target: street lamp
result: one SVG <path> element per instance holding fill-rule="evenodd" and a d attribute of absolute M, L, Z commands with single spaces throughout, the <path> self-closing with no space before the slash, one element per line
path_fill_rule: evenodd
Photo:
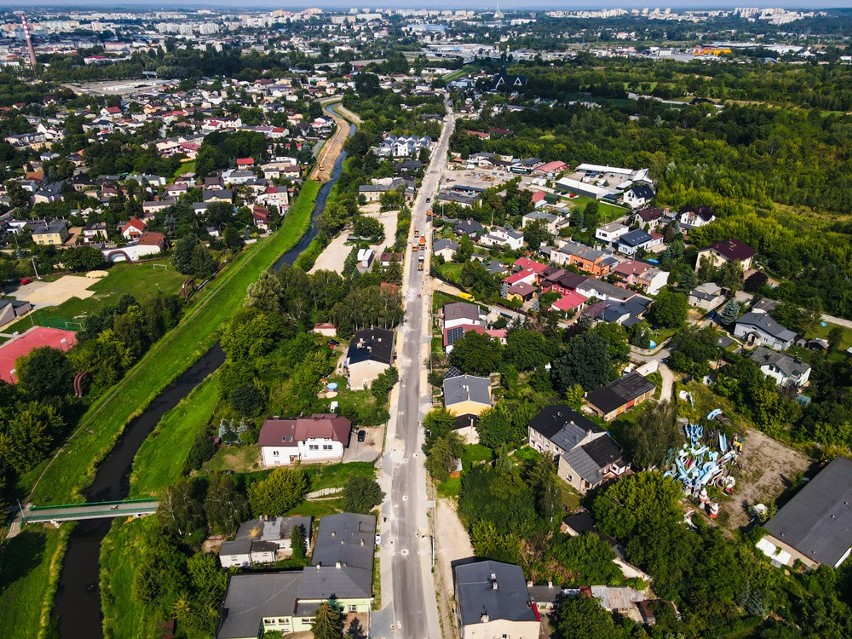
<path fill-rule="evenodd" d="M 32 255 L 31 260 L 35 273 L 37 279 L 40 280 L 42 279 L 39 274 L 37 270 L 37 268 L 34 255 L 33 257 Z"/>

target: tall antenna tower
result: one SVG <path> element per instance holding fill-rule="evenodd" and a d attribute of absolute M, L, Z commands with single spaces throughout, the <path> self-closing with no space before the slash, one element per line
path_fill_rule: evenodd
<path fill-rule="evenodd" d="M 29 62 L 34 72 L 36 69 L 37 61 L 33 46 L 28 22 L 25 14 L 21 13 L 21 21 L 26 42 L 28 52 Z"/>

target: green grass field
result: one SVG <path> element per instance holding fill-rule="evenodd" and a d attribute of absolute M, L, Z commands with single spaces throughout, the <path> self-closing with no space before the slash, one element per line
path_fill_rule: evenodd
<path fill-rule="evenodd" d="M 180 477 L 190 448 L 197 434 L 209 424 L 218 403 L 218 373 L 214 373 L 198 386 L 174 408 L 165 415 L 156 428 L 148 437 L 134 458 L 131 480 L 130 496 L 134 498 L 153 496 Z"/>
<path fill-rule="evenodd" d="M 140 536 L 140 530 L 155 523 L 154 518 L 143 518 L 129 521 L 115 520 L 109 532 L 102 542 L 100 555 L 101 573 L 100 583 L 104 633 L 105 637 L 128 638 L 157 637 L 157 619 L 140 603 L 133 600 L 132 593 L 132 583 L 139 555 L 136 545 Z"/>
<path fill-rule="evenodd" d="M 187 162 L 182 163 L 180 167 L 175 171 L 174 176 L 177 177 L 181 175 L 191 173 L 195 173 L 196 169 L 196 161 L 192 160 Z"/>
<path fill-rule="evenodd" d="M 43 308 L 20 320 L 4 328 L 3 332 L 12 333 L 16 331 L 22 332 L 35 325 L 76 330 L 86 317 L 104 306 L 116 303 L 121 295 L 128 293 L 141 300 L 160 291 L 164 293 L 178 293 L 186 276 L 179 273 L 172 267 L 168 258 L 139 263 L 118 263 L 108 268 L 108 276 L 100 280 L 92 280 L 93 284 L 90 288 L 95 294 L 85 299 L 74 297 L 57 306 Z"/>
<path fill-rule="evenodd" d="M 310 478 L 310 491 L 332 488 L 343 488 L 348 478 L 354 476 L 375 477 L 375 465 L 370 462 L 352 462 L 327 465 L 313 465 L 304 467 Z"/>
<path fill-rule="evenodd" d="M 13 539 L 3 544 L 0 567 L 0 639 L 34 639 L 40 636 L 43 622 L 47 622 L 53 594 L 53 588 L 59 575 L 61 557 L 67 537 L 70 532 L 70 525 L 59 530 L 33 525 Z"/>
<path fill-rule="evenodd" d="M 80 490 L 91 481 L 98 463 L 109 451 L 127 423 L 144 409 L 164 388 L 189 367 L 214 344 L 219 327 L 243 301 L 248 285 L 296 243 L 309 228 L 311 214 L 320 184 L 308 181 L 279 230 L 270 237 L 250 247 L 200 294 L 193 306 L 189 307 L 180 324 L 152 347 L 140 361 L 109 391 L 105 393 L 91 406 L 80 421 L 74 434 L 53 459 L 40 465 L 19 479 L 18 491 L 23 494 L 31 493 L 31 499 L 35 504 L 68 503 L 80 499 Z"/>

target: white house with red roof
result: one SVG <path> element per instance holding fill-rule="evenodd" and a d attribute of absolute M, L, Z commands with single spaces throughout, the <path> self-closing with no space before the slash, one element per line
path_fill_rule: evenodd
<path fill-rule="evenodd" d="M 533 269 L 525 269 L 512 274 L 503 279 L 503 282 L 510 287 L 519 283 L 524 282 L 532 286 L 537 283 L 538 275 Z"/>
<path fill-rule="evenodd" d="M 584 308 L 588 300 L 588 297 L 574 291 L 563 294 L 561 298 L 555 301 L 551 306 L 551 310 L 566 314 L 577 313 Z"/>
<path fill-rule="evenodd" d="M 132 217 L 121 229 L 121 234 L 124 239 L 129 241 L 140 238 L 143 234 L 145 232 L 146 226 L 145 222 L 136 217 Z"/>
<path fill-rule="evenodd" d="M 630 286 L 637 286 L 645 292 L 651 295 L 656 295 L 668 282 L 669 272 L 664 271 L 649 263 L 637 260 L 627 260 L 617 265 L 612 273 L 622 282 Z"/>
<path fill-rule="evenodd" d="M 269 186 L 264 193 L 258 195 L 255 201 L 259 204 L 268 206 L 270 205 L 278 207 L 279 210 L 284 209 L 289 206 L 289 194 L 286 187 L 278 186 Z"/>
<path fill-rule="evenodd" d="M 253 167 L 255 163 L 254 158 L 250 157 L 244 158 L 237 158 L 236 162 L 237 168 L 248 168 Z"/>
<path fill-rule="evenodd" d="M 253 222 L 255 227 L 262 231 L 266 231 L 269 230 L 269 214 L 267 209 L 261 206 L 254 206 L 252 211 L 253 217 Z"/>
<path fill-rule="evenodd" d="M 344 417 L 334 414 L 315 414 L 308 417 L 301 417 L 294 419 L 285 419 L 273 418 L 265 420 L 261 429 L 258 441 L 261 451 L 262 462 L 264 467 L 286 466 L 295 463 L 340 462 L 343 457 L 344 449 L 348 447 L 351 431 L 351 422 Z"/>

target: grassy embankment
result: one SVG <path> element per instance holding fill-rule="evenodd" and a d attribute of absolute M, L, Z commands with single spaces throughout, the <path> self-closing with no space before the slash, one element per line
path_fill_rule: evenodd
<path fill-rule="evenodd" d="M 138 414 L 166 387 L 214 344 L 219 326 L 242 302 L 248 285 L 296 243 L 309 228 L 311 212 L 320 184 L 307 181 L 280 229 L 270 237 L 249 248 L 219 277 L 209 284 L 207 289 L 187 312 L 180 324 L 150 349 L 148 353 L 113 388 L 98 399 L 82 417 L 74 434 L 54 458 L 23 476 L 20 487 L 25 492 L 32 488 L 32 501 L 37 504 L 66 503 L 81 499 L 80 490 L 91 481 L 97 465 L 109 451 L 127 423 Z"/>

